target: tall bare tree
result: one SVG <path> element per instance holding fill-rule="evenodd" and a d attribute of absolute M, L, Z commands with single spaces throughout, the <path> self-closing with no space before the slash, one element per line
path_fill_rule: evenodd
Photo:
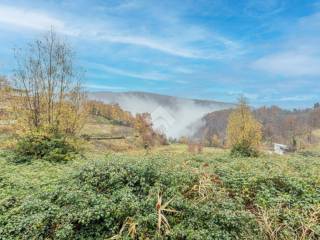
<path fill-rule="evenodd" d="M 75 67 L 74 60 L 74 53 L 71 47 L 64 41 L 51 29 L 42 39 L 29 43 L 26 49 L 16 49 L 15 54 L 17 66 L 14 72 L 14 86 L 20 98 L 16 105 L 18 118 L 26 123 L 26 127 L 30 130 L 47 130 L 55 133 L 60 132 L 70 133 L 74 134 L 79 126 L 84 107 L 85 95 L 81 86 L 81 75 L 79 70 Z"/>

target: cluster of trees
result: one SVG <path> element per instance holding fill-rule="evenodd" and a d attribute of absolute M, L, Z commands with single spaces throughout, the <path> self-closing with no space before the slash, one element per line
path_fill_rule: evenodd
<path fill-rule="evenodd" d="M 145 113 L 137 114 L 134 116 L 129 112 L 124 110 L 117 104 L 107 104 L 100 101 L 88 101 L 88 104 L 87 104 L 90 115 L 100 116 L 112 121 L 115 124 L 122 125 L 134 128 L 137 132 L 141 138 L 143 145 L 148 148 L 157 144 L 161 144 L 162 145 L 167 143 L 165 134 L 159 132 L 154 130 L 153 127 L 151 116 L 149 113 Z"/>
<path fill-rule="evenodd" d="M 263 107 L 258 109 L 254 112 L 256 117 L 258 118 L 263 125 L 263 129 L 264 137 L 265 141 L 269 143 L 280 142 L 291 145 L 293 148 L 302 147 L 306 144 L 311 144 L 316 140 L 313 138 L 312 131 L 320 127 L 320 108 L 316 107 L 310 109 L 287 111 L 285 111 L 275 106 L 270 108 Z"/>
<path fill-rule="evenodd" d="M 117 104 L 107 104 L 100 101 L 97 101 L 93 100 L 88 102 L 89 113 L 93 115 L 100 116 L 112 121 L 117 124 L 132 127 L 134 127 L 136 119 L 130 112 L 126 111 L 125 111 Z"/>
<path fill-rule="evenodd" d="M 276 106 L 268 107 L 263 107 L 252 110 L 252 115 L 257 121 L 261 123 L 262 137 L 263 142 L 268 144 L 279 143 L 287 144 L 294 148 L 298 148 L 303 147 L 308 144 L 313 144 L 316 140 L 312 134 L 313 130 L 320 128 L 320 109 L 319 104 L 315 104 L 313 108 L 298 110 L 284 110 Z M 228 120 L 233 110 L 223 110 L 211 113 L 205 116 L 203 119 L 204 124 L 195 135 L 195 136 L 203 141 L 205 145 L 210 146 L 222 147 L 227 145 L 227 130 Z"/>
<path fill-rule="evenodd" d="M 205 146 L 216 147 L 222 147 L 226 146 L 227 143 L 226 138 L 226 132 L 228 120 L 230 114 L 232 110 L 226 109 L 228 110 L 222 110 L 210 113 L 203 117 L 203 124 L 201 128 L 195 133 L 194 137 L 202 140 L 202 141 Z"/>

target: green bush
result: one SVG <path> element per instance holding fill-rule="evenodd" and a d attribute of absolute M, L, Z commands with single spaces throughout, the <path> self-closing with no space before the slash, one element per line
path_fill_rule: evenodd
<path fill-rule="evenodd" d="M 0 235 L 5 239 L 106 239 L 117 236 L 122 239 L 234 239 L 245 236 L 249 232 L 255 237 L 258 231 L 252 214 L 244 210 L 238 201 L 228 198 L 213 197 L 220 191 L 212 184 L 207 188 L 213 198 L 202 199 L 197 192 L 192 190 L 199 180 L 199 175 L 180 168 L 170 167 L 167 160 L 160 158 L 144 161 L 129 159 L 113 158 L 106 162 L 99 162 L 88 165 L 67 182 L 61 183 L 57 190 L 37 193 L 17 202 L 0 205 L 0 218 Z M 159 199 L 159 195 L 162 196 L 162 206 L 168 210 L 163 213 L 170 227 L 162 223 L 159 231 L 157 224 L 158 220 L 157 203 Z"/>
<path fill-rule="evenodd" d="M 249 144 L 243 143 L 239 144 L 237 144 L 232 147 L 231 151 L 231 155 L 237 157 L 258 157 L 259 154 L 257 150 L 252 147 Z"/>
<path fill-rule="evenodd" d="M 109 155 L 107 159 L 95 162 L 89 162 L 79 170 L 52 183 L 48 183 L 37 186 L 27 183 L 19 183 L 18 177 L 0 176 L 0 190 L 10 193 L 0 200 L 0 239 L 110 239 L 170 239 L 258 239 L 308 239 L 313 240 L 320 239 L 320 190 L 318 172 L 318 158 L 308 159 L 301 159 L 299 154 L 297 159 L 255 159 L 231 158 L 227 153 L 215 159 L 204 155 L 196 157 L 182 154 L 180 161 L 176 156 L 164 155 L 137 157 L 125 157 L 121 155 Z M 168 211 L 163 211 L 163 215 L 167 220 L 170 227 L 162 223 L 159 231 L 157 224 L 159 215 L 157 209 L 159 197 L 162 196 L 162 206 Z M 15 169 L 39 167 L 47 164 L 32 163 L 34 165 L 9 165 Z M 16 189 L 15 195 L 7 189 Z M 61 169 L 60 165 L 50 166 L 55 167 Z M 310 174 L 313 167 L 317 170 Z M 22 194 L 16 194 L 20 190 Z M 72 165 L 74 161 L 67 164 Z"/>
<path fill-rule="evenodd" d="M 29 162 L 33 160 L 37 160 L 40 159 L 45 160 L 51 162 L 60 162 L 67 161 L 73 158 L 74 154 L 76 153 L 76 149 L 70 144 L 66 141 L 66 139 L 60 136 L 50 136 L 44 135 L 34 134 L 32 135 L 28 135 L 19 139 L 10 157 L 10 161 L 17 163 L 22 163 Z"/>

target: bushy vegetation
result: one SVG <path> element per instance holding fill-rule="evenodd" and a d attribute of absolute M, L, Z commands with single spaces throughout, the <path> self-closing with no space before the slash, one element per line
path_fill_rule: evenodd
<path fill-rule="evenodd" d="M 30 162 L 33 160 L 43 160 L 51 162 L 62 162 L 70 160 L 73 158 L 75 153 L 77 152 L 75 147 L 71 144 L 63 137 L 59 135 L 30 134 L 20 138 L 15 146 L 12 150 L 12 153 L 8 157 L 11 162 L 19 163 L 23 163 Z"/>
<path fill-rule="evenodd" d="M 245 142 L 240 142 L 242 143 L 235 144 L 231 149 L 231 155 L 237 157 L 257 157 L 259 154 L 258 150 L 254 148 L 249 144 Z"/>
<path fill-rule="evenodd" d="M 303 159 L 299 157 L 272 159 L 267 158 L 253 159 L 230 158 L 227 154 L 219 154 L 214 157 L 204 154 L 195 156 L 184 154 L 158 154 L 147 157 L 124 157 L 120 155 L 112 155 L 103 160 L 88 163 L 67 177 L 56 179 L 55 184 L 38 185 L 33 192 L 28 191 L 18 195 L 9 194 L 0 201 L 0 238 L 5 239 L 107 239 L 113 237 L 113 239 L 320 239 L 320 191 L 317 159 L 312 157 Z M 1 180 L 1 186 L 5 191 L 12 182 L 12 176 L 5 175 Z M 21 189 L 17 185 L 13 188 Z"/>
<path fill-rule="evenodd" d="M 227 136 L 228 144 L 231 148 L 231 154 L 235 155 L 247 157 L 256 157 L 258 153 L 259 148 L 261 144 L 262 136 L 262 126 L 254 117 L 251 112 L 249 107 L 246 102 L 244 98 L 241 98 L 237 107 L 230 115 L 228 121 L 227 132 Z"/>

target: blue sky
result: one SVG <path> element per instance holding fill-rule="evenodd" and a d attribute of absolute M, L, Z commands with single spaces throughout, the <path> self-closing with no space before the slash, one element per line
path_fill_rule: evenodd
<path fill-rule="evenodd" d="M 190 98 L 209 99 L 231 102 L 235 101 L 241 93 L 255 106 L 276 104 L 287 108 L 312 106 L 315 102 L 320 101 L 320 0 L 249 0 L 245 1 L 235 0 L 102 0 L 67 0 L 63 1 L 53 0 L 0 0 L 0 73 L 10 75 L 14 66 L 13 47 L 23 47 L 28 42 L 41 36 L 53 26 L 61 36 L 71 43 L 77 53 L 77 61 L 86 71 L 86 87 L 92 91 L 102 90 L 115 91 L 145 91 Z"/>

